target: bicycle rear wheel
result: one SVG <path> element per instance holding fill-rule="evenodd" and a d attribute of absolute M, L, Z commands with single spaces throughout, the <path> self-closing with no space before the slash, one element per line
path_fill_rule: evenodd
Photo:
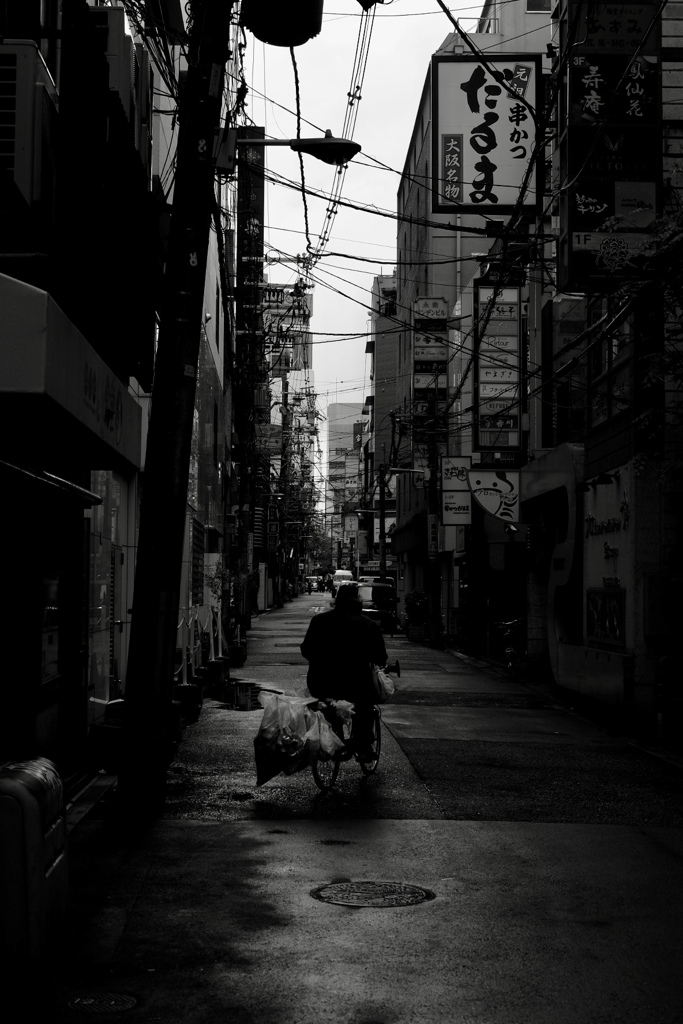
<path fill-rule="evenodd" d="M 372 760 L 363 760 L 359 761 L 361 770 L 366 776 L 374 773 L 377 769 L 380 757 L 381 749 L 381 713 L 379 707 L 375 706 L 373 717 L 373 731 L 372 750 L 374 755 Z"/>
<path fill-rule="evenodd" d="M 340 765 L 340 761 L 337 756 L 326 761 L 323 761 L 316 758 L 311 764 L 312 774 L 317 785 L 321 791 L 326 791 L 331 789 L 335 784 L 339 771 Z"/>

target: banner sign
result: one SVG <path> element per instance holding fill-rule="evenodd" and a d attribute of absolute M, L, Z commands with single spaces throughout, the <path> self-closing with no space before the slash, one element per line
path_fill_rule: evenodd
<path fill-rule="evenodd" d="M 521 448 L 520 416 L 521 402 L 521 312 L 519 288 L 485 286 L 474 282 L 477 358 L 475 364 L 475 426 L 473 444 L 475 450 L 509 451 Z"/>
<path fill-rule="evenodd" d="M 486 53 L 486 68 L 477 57 L 468 55 L 435 56 L 432 60 L 432 119 L 433 131 L 432 212 L 448 213 L 455 209 L 471 212 L 511 212 L 519 201 L 527 208 L 536 207 L 539 201 L 538 168 L 532 172 L 525 194 L 520 198 L 521 188 L 534 155 L 536 130 L 532 112 L 537 109 L 541 75 L 541 57 L 533 54 L 495 55 Z"/>

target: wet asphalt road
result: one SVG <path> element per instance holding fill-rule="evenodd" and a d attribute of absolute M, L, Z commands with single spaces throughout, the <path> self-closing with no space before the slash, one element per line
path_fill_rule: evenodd
<path fill-rule="evenodd" d="M 262 710 L 237 711 L 220 700 L 206 699 L 199 722 L 187 727 L 179 755 L 170 772 L 168 810 L 171 815 L 211 820 L 338 817 L 548 822 L 680 827 L 683 823 L 683 773 L 678 766 L 648 754 L 570 711 L 551 695 L 517 686 L 492 667 L 410 643 L 399 634 L 386 640 L 390 659 L 398 657 L 402 669 L 394 697 L 383 709 L 383 744 L 381 768 L 375 776 L 364 778 L 353 761 L 342 766 L 338 785 L 331 794 L 319 794 L 309 771 L 276 778 L 256 788 L 252 745 Z M 231 677 L 305 696 L 306 663 L 298 650 L 312 613 L 329 607 L 325 595 L 303 595 L 278 610 L 253 618 L 247 663 Z"/>

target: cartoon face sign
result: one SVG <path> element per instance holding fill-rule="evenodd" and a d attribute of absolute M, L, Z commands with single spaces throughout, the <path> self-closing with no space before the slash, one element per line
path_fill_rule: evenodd
<path fill-rule="evenodd" d="M 468 472 L 469 485 L 473 495 L 478 504 L 488 513 L 507 522 L 519 522 L 519 476 L 518 472 L 491 471 L 475 469 Z"/>

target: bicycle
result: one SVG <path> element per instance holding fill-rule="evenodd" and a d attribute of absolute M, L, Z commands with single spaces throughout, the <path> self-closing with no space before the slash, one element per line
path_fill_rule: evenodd
<path fill-rule="evenodd" d="M 375 773 L 379 763 L 381 751 L 381 711 L 379 705 L 373 705 L 372 739 L 371 750 L 373 755 L 372 759 L 359 759 L 354 749 L 353 736 L 353 718 L 351 718 L 351 735 L 344 740 L 344 748 L 328 760 L 314 759 L 311 764 L 312 775 L 320 791 L 329 791 L 335 785 L 342 762 L 356 759 L 364 776 L 368 776 Z M 332 701 L 321 701 L 319 707 L 339 736 L 339 721 L 332 707 Z M 400 677 L 400 666 L 398 660 L 392 665 L 387 665 L 384 671 L 393 673 Z"/>

